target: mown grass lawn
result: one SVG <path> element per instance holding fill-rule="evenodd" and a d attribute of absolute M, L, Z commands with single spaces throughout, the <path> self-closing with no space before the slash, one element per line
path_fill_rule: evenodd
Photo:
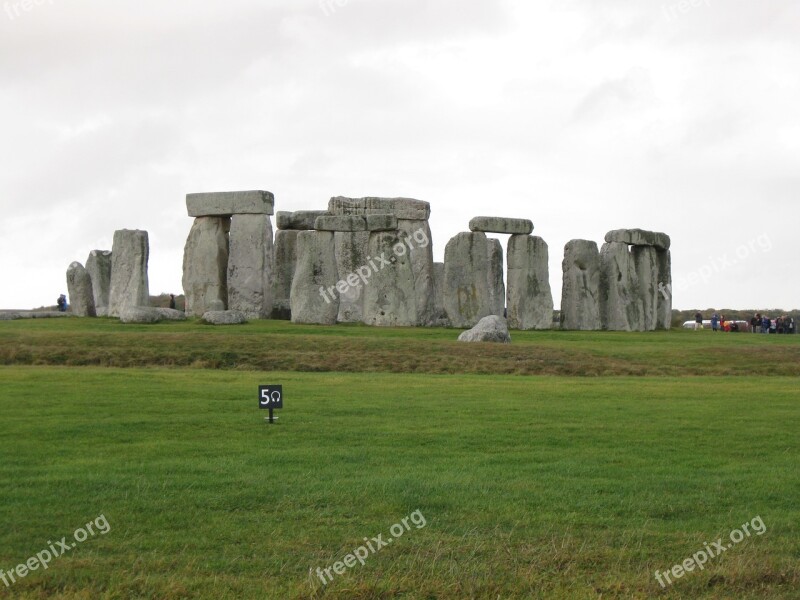
<path fill-rule="evenodd" d="M 800 585 L 800 408 L 797 377 L 540 377 L 505 375 L 263 372 L 239 369 L 0 366 L 0 457 L 0 568 L 7 571 L 102 514 L 112 527 L 7 588 L 0 583 L 0 598 L 488 598 L 797 598 Z M 758 515 L 767 527 L 663 590 L 653 572 L 665 571 Z M 340 561 L 368 538 L 389 537 L 390 527 L 416 510 L 426 521 L 324 586 L 314 572 Z M 269 427 L 257 407 L 258 383 L 283 383 L 286 399 L 277 424 Z M 622 342 L 613 349 L 594 348 L 588 334 L 571 334 L 586 352 L 627 353 Z M 243 334 L 213 332 L 223 344 Z M 66 332 L 81 338 L 76 324 L 60 325 Z M 425 347 L 425 334 L 409 339 Z"/>

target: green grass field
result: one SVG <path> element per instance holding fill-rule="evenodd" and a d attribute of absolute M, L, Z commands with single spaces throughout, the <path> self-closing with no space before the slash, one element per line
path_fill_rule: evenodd
<path fill-rule="evenodd" d="M 0 397 L 4 425 L 0 433 L 0 568 L 7 572 L 102 515 L 110 527 L 6 587 L 0 580 L 0 598 L 126 599 L 133 598 L 421 598 L 799 598 L 800 587 L 800 337 L 677 331 L 647 334 L 513 332 L 511 347 L 456 344 L 454 330 L 305 327 L 273 321 L 219 329 L 192 322 L 129 327 L 109 319 L 0 322 Z M 655 577 L 688 558 L 760 516 L 765 528 L 662 589 Z M 392 542 L 324 585 L 318 575 L 379 534 Z M 286 399 L 277 424 L 267 425 L 257 406 L 258 384 L 283 383 Z M 413 513 L 418 519 L 394 538 L 391 528 Z"/>

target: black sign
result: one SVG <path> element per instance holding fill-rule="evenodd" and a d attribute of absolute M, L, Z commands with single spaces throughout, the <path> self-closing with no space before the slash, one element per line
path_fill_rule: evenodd
<path fill-rule="evenodd" d="M 283 409 L 283 398 L 282 385 L 259 385 L 259 409 Z"/>

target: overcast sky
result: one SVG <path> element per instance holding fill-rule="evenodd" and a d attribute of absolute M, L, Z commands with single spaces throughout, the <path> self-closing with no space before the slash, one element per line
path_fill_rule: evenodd
<path fill-rule="evenodd" d="M 551 283 L 558 308 L 564 243 L 577 237 L 601 242 L 607 230 L 634 227 L 664 231 L 672 236 L 676 307 L 800 308 L 800 4 L 795 0 L 637 0 L 502 0 L 487 2 L 464 0 L 114 0 L 0 0 L 0 160 L 0 281 L 0 309 L 50 305 L 66 290 L 65 271 L 72 260 L 84 262 L 91 249 L 110 249 L 114 229 L 137 228 L 150 232 L 150 293 L 181 292 L 182 249 L 191 224 L 185 208 L 185 193 L 255 189 L 274 192 L 277 210 L 324 209 L 330 196 L 407 196 L 431 202 L 435 259 L 442 260 L 446 242 L 478 214 L 529 218 L 550 247 Z"/>

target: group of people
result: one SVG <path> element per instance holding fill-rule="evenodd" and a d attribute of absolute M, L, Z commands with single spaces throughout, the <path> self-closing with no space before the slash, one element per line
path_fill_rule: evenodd
<path fill-rule="evenodd" d="M 749 326 L 749 332 L 754 333 L 777 334 L 792 334 L 796 333 L 796 326 L 794 318 L 788 315 L 785 315 L 772 319 L 768 316 L 757 313 L 750 319 Z M 711 328 L 713 332 L 720 331 L 733 332 L 747 330 L 747 323 L 742 321 L 730 320 L 726 320 L 725 316 L 715 312 L 710 319 Z M 703 329 L 704 319 L 702 313 L 698 311 L 695 316 L 695 330 L 699 330 Z"/>

